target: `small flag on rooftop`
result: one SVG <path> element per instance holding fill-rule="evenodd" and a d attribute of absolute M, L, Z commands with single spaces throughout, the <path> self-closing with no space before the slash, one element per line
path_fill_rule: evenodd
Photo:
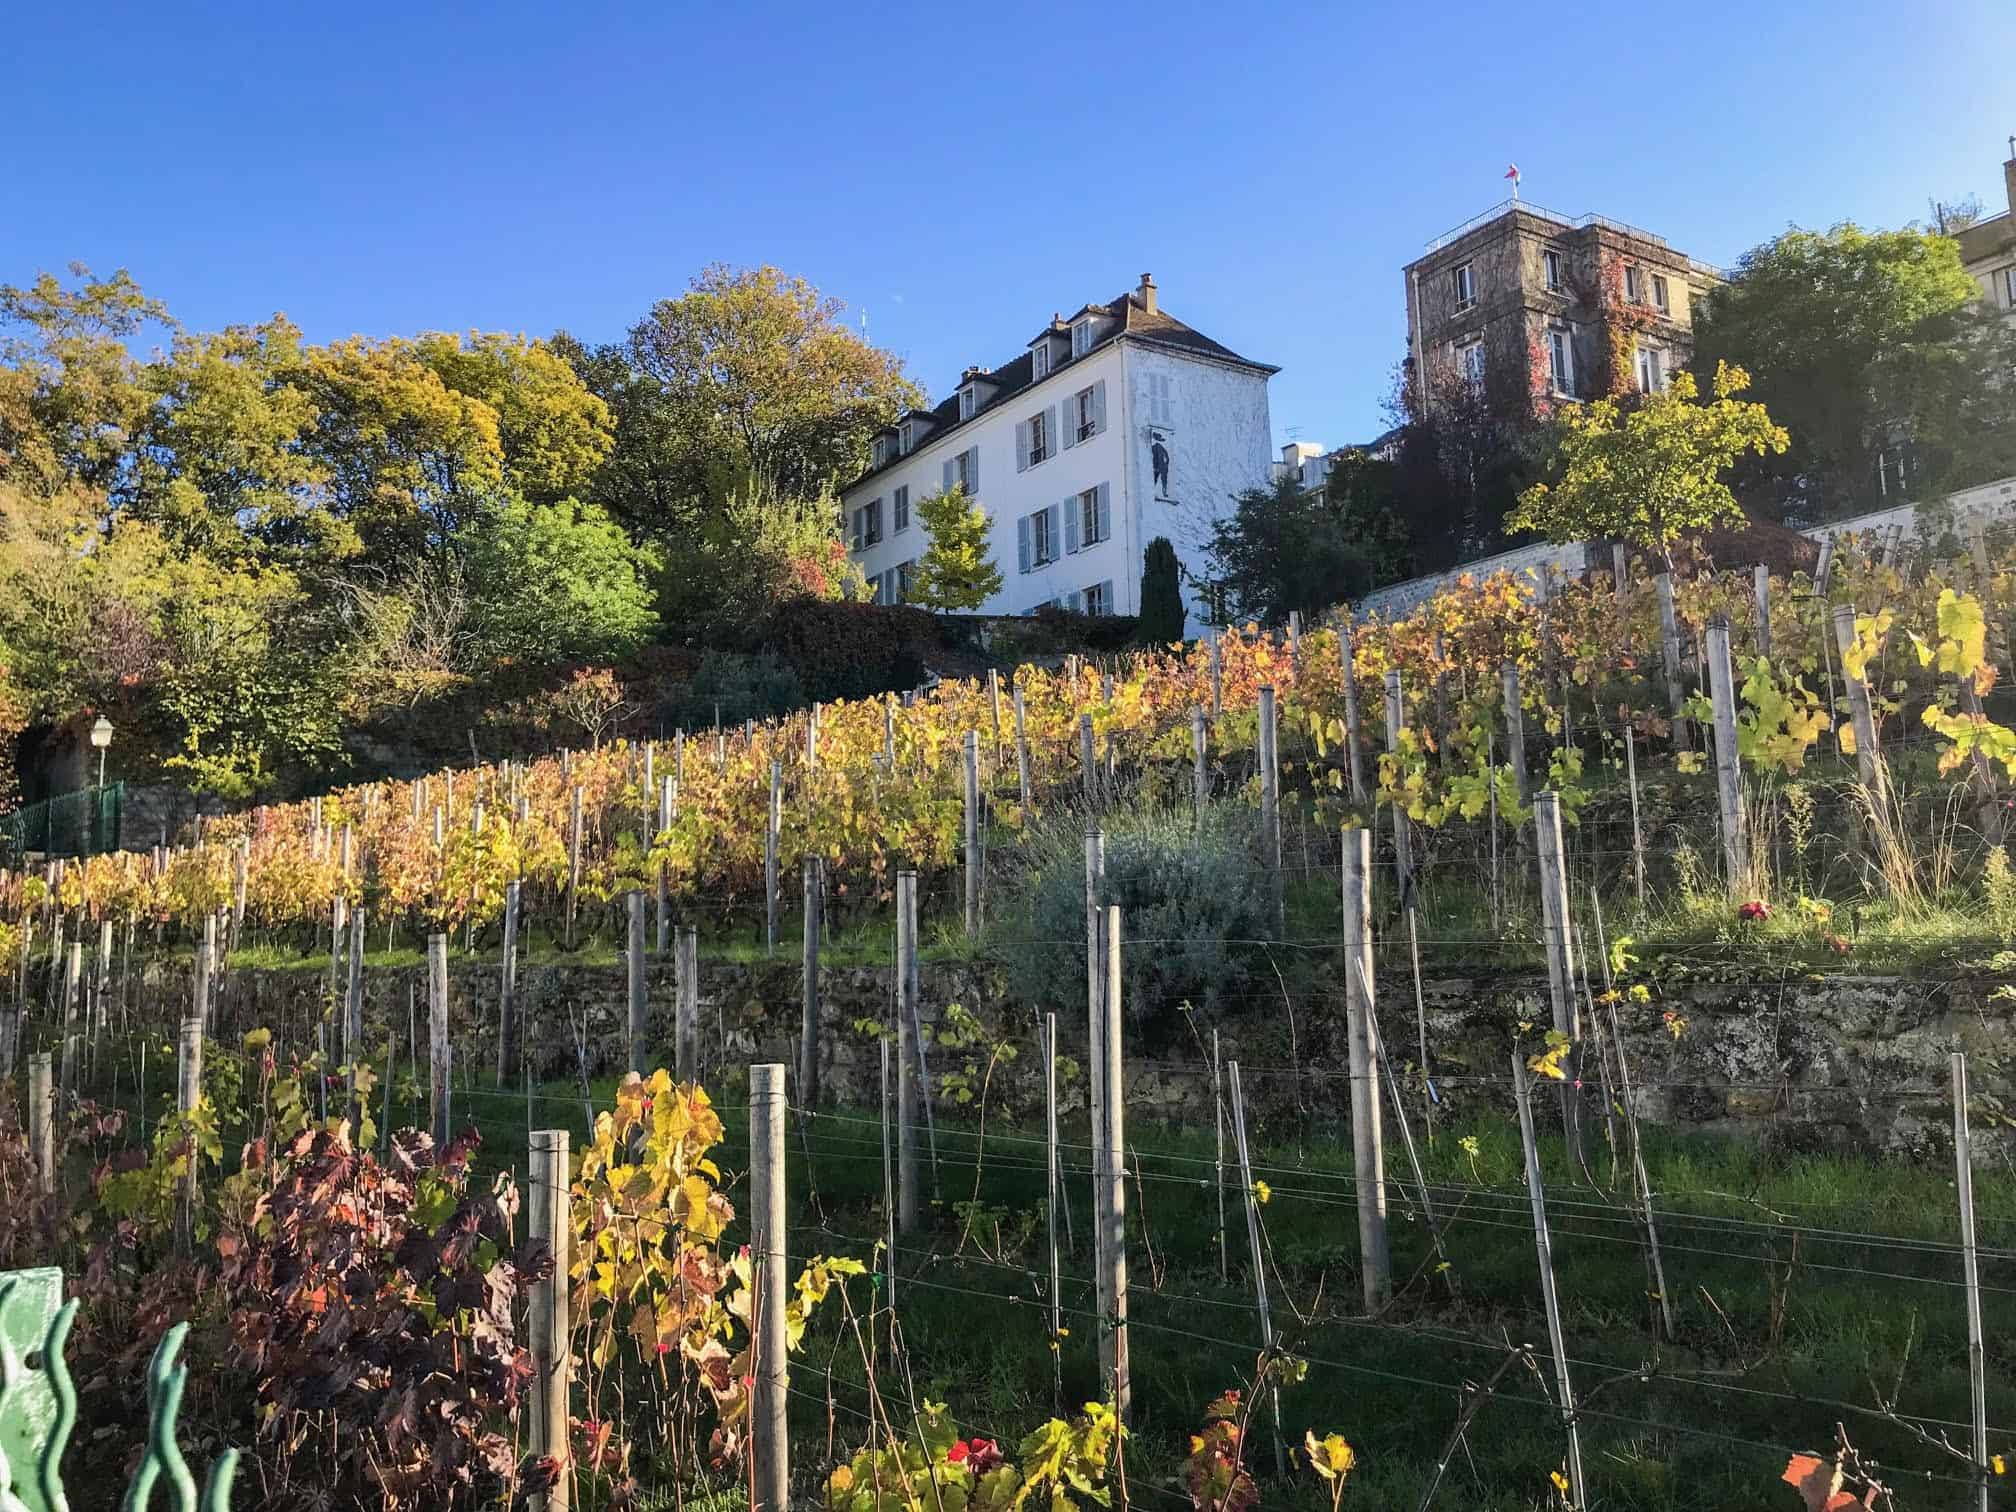
<path fill-rule="evenodd" d="M 1515 163 L 1509 165 L 1504 177 L 1512 182 L 1512 198 L 1518 200 L 1521 177 L 1520 171 Z"/>

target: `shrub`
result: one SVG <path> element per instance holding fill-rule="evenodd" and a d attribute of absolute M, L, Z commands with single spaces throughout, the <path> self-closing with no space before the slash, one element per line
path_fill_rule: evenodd
<path fill-rule="evenodd" d="M 710 649 L 704 653 L 690 680 L 666 690 L 658 705 L 660 724 L 666 728 L 702 729 L 711 727 L 717 715 L 725 725 L 737 725 L 745 719 L 770 719 L 803 706 L 806 699 L 797 671 L 776 656 Z"/>
<path fill-rule="evenodd" d="M 863 698 L 916 687 L 926 679 L 926 658 L 941 648 L 937 619 L 925 610 L 904 607 L 799 599 L 779 604 L 749 628 L 742 649 L 776 657 L 793 667 L 808 699 L 823 701 Z"/>
<path fill-rule="evenodd" d="M 1153 645 L 1183 640 L 1185 613 L 1181 593 L 1180 566 L 1173 546 L 1167 538 L 1159 536 L 1149 542 L 1145 550 L 1141 586 L 1139 633 L 1143 641 Z"/>
<path fill-rule="evenodd" d="M 1126 1006 L 1133 1023 L 1152 1033 L 1168 1031 L 1184 1002 L 1204 1011 L 1239 999 L 1263 974 L 1272 977 L 1263 946 L 1245 943 L 1271 936 L 1264 881 L 1257 863 L 1258 815 L 1238 805 L 1209 808 L 1200 834 L 1188 812 L 1132 813 L 1105 821 L 1107 901 L 1121 906 L 1126 938 L 1155 944 L 1126 952 Z M 1031 1002 L 1058 1011 L 1082 1011 L 1086 971 L 1083 831 L 1076 823 L 1055 822 L 1032 831 L 1021 849 L 1028 862 L 1003 911 L 1002 928 L 1013 939 L 1059 942 L 1040 950 L 1008 951 L 1010 986 Z"/>

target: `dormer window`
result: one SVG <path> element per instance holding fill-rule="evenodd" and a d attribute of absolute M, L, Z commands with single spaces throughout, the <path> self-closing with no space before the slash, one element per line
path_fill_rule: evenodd
<path fill-rule="evenodd" d="M 878 435 L 873 439 L 871 452 L 873 466 L 879 468 L 887 464 L 890 457 L 890 438 L 886 435 Z"/>
<path fill-rule="evenodd" d="M 1032 349 L 1032 381 L 1040 380 L 1048 375 L 1050 367 L 1050 354 L 1048 341 L 1044 341 Z"/>
<path fill-rule="evenodd" d="M 899 428 L 899 453 L 906 455 L 913 449 L 915 441 L 914 423 L 906 420 Z"/>
<path fill-rule="evenodd" d="M 971 420 L 977 410 L 977 392 L 970 383 L 959 391 L 959 417 L 961 421 Z"/>
<path fill-rule="evenodd" d="M 1092 344 L 1093 329 L 1091 320 L 1087 318 L 1074 323 L 1071 328 L 1071 354 L 1074 360 L 1085 356 L 1089 351 Z"/>

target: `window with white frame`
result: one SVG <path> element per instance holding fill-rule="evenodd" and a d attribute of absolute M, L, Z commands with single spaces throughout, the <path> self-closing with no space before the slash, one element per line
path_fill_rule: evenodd
<path fill-rule="evenodd" d="M 885 435 L 879 435 L 874 438 L 872 445 L 872 465 L 878 468 L 885 465 L 889 459 L 890 451 L 890 438 Z"/>
<path fill-rule="evenodd" d="M 951 461 L 953 484 L 970 495 L 975 491 L 972 460 L 973 454 L 971 449 L 957 454 Z"/>
<path fill-rule="evenodd" d="M 1652 299 L 1654 307 L 1664 314 L 1670 311 L 1668 280 L 1663 276 L 1655 274 L 1651 276 Z"/>
<path fill-rule="evenodd" d="M 1476 303 L 1474 275 L 1471 263 L 1466 263 L 1451 270 L 1452 294 L 1456 311 L 1460 312 L 1471 308 Z"/>
<path fill-rule="evenodd" d="M 1480 340 L 1457 346 L 1455 350 L 1457 370 L 1474 389 L 1482 389 L 1485 375 L 1485 360 L 1484 343 Z"/>
<path fill-rule="evenodd" d="M 1108 581 L 1090 585 L 1083 591 L 1082 598 L 1083 612 L 1089 616 L 1108 616 L 1114 612 L 1112 583 Z"/>
<path fill-rule="evenodd" d="M 1055 561 L 1058 555 L 1058 544 L 1055 538 L 1055 516 L 1053 511 L 1046 509 L 1037 511 L 1028 518 L 1029 522 L 1032 567 L 1039 567 Z"/>
<path fill-rule="evenodd" d="M 1548 250 L 1543 253 L 1543 270 L 1546 289 L 1553 292 L 1561 292 L 1564 288 L 1561 253 L 1554 250 Z"/>
<path fill-rule="evenodd" d="M 1081 550 L 1109 539 L 1110 529 L 1104 488 L 1096 486 L 1077 494 L 1075 502 L 1079 517 L 1079 540 Z"/>
<path fill-rule="evenodd" d="M 977 391 L 970 384 L 959 391 L 959 416 L 962 421 L 971 420 L 977 409 Z"/>
<path fill-rule="evenodd" d="M 1173 387 L 1170 375 L 1163 373 L 1151 373 L 1148 378 L 1149 419 L 1151 424 L 1165 426 L 1174 425 Z"/>
<path fill-rule="evenodd" d="M 862 508 L 862 547 L 869 547 L 879 544 L 882 538 L 882 501 L 877 497 Z"/>
<path fill-rule="evenodd" d="M 1047 459 L 1050 454 L 1051 439 L 1048 433 L 1049 410 L 1037 410 L 1025 423 L 1025 433 L 1027 445 L 1026 465 L 1034 466 Z"/>
<path fill-rule="evenodd" d="M 906 455 L 913 449 L 915 442 L 914 425 L 906 420 L 899 429 L 899 453 Z"/>
<path fill-rule="evenodd" d="M 1549 331 L 1549 356 L 1551 385 L 1554 393 L 1569 397 L 1574 396 L 1574 359 L 1572 334 L 1569 330 L 1557 328 Z"/>
<path fill-rule="evenodd" d="M 1074 394 L 1071 411 L 1076 441 L 1082 443 L 1096 435 L 1099 428 L 1099 410 L 1098 395 L 1093 387 L 1087 387 Z"/>
<path fill-rule="evenodd" d="M 1074 359 L 1080 358 L 1087 354 L 1091 348 L 1093 330 L 1092 321 L 1088 318 L 1074 323 L 1071 328 L 1071 354 Z"/>
<path fill-rule="evenodd" d="M 897 586 L 896 602 L 908 603 L 912 595 L 917 561 L 913 559 L 902 563 L 896 568 Z"/>
<path fill-rule="evenodd" d="M 894 489 L 892 499 L 892 534 L 902 532 L 908 529 L 910 521 L 910 510 L 909 485 L 903 485 Z"/>
<path fill-rule="evenodd" d="M 1624 295 L 1626 303 L 1636 305 L 1643 302 L 1640 270 L 1634 265 L 1628 265 L 1623 269 L 1624 287 Z"/>
<path fill-rule="evenodd" d="M 2004 303 L 2006 308 L 2016 311 L 2016 264 L 2001 270 Z"/>
<path fill-rule="evenodd" d="M 1637 349 L 1637 370 L 1639 389 L 1648 394 L 1664 391 L 1666 383 L 1665 353 L 1659 348 L 1641 345 Z"/>
<path fill-rule="evenodd" d="M 1050 363 L 1049 344 L 1047 340 L 1040 343 L 1032 349 L 1032 381 L 1040 380 L 1048 375 Z"/>

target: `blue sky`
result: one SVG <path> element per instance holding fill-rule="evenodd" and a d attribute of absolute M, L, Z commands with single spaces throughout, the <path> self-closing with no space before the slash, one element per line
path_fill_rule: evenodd
<path fill-rule="evenodd" d="M 190 325 L 207 328 L 285 310 L 314 339 L 478 327 L 611 338 L 706 262 L 777 263 L 843 300 L 937 397 L 965 366 L 1013 357 L 1049 312 L 1116 295 L 1152 270 L 1166 309 L 1234 348 L 1284 368 L 1272 385 L 1276 436 L 1339 443 L 1373 435 L 1405 337 L 1400 269 L 1429 238 L 1498 201 L 1516 159 L 1529 201 L 1570 214 L 1592 210 L 1657 231 L 1692 255 L 1723 263 L 1790 223 L 1894 225 L 1927 216 L 1927 197 L 1975 194 L 2000 209 L 2005 136 L 2016 131 L 2016 5 L 2006 0 L 1770 0 L 1673 8 L 1463 3 L 1254 7 L 1182 4 L 771 6 L 489 4 L 187 4 L 30 7 L 9 19 L 0 68 L 0 282 L 83 259 L 103 271 L 123 264 Z"/>

